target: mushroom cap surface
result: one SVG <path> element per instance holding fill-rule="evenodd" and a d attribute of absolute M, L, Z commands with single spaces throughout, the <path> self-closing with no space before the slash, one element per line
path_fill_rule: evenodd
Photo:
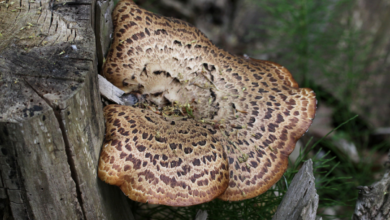
<path fill-rule="evenodd" d="M 209 201 L 217 197 L 223 200 L 236 201 L 254 197 L 266 191 L 281 178 L 288 165 L 288 156 L 293 150 L 298 139 L 307 131 L 315 115 L 316 103 L 315 94 L 311 89 L 300 88 L 287 69 L 278 64 L 268 61 L 240 58 L 218 48 L 209 41 L 198 29 L 186 22 L 177 19 L 160 16 L 140 8 L 130 0 L 120 0 L 113 13 L 114 30 L 115 37 L 104 66 L 103 74 L 112 83 L 126 92 L 139 93 L 146 97 L 147 103 L 155 105 L 154 111 L 126 106 L 112 105 L 105 107 L 106 126 L 106 138 L 101 154 L 99 166 L 99 177 L 108 183 L 119 186 L 126 195 L 136 201 L 177 206 L 187 206 Z M 179 111 L 187 117 L 163 114 L 175 106 L 180 106 Z"/>
<path fill-rule="evenodd" d="M 199 123 L 194 124 L 189 120 L 167 121 L 150 111 L 133 107 L 116 105 L 109 105 L 104 108 L 107 130 L 100 159 L 98 176 L 104 181 L 110 184 L 119 186 L 124 193 L 132 200 L 154 204 L 162 204 L 174 206 L 185 206 L 197 204 L 212 200 L 226 190 L 229 181 L 227 156 L 220 141 L 206 128 Z"/>

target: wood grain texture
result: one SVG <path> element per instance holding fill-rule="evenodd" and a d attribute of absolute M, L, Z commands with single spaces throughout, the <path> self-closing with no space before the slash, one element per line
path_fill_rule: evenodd
<path fill-rule="evenodd" d="M 95 31 L 96 35 L 96 45 L 98 61 L 98 70 L 101 70 L 111 42 L 113 29 L 113 26 L 111 14 L 113 10 L 114 6 L 114 1 L 97 1 L 96 14 L 97 14 L 96 19 Z"/>
<path fill-rule="evenodd" d="M 319 198 L 318 194 L 316 192 L 315 184 L 315 180 L 313 172 L 313 163 L 310 158 L 308 161 L 306 161 L 298 172 L 294 177 L 291 183 L 288 187 L 287 191 L 278 207 L 276 212 L 272 219 L 273 220 L 283 220 L 287 219 L 292 220 L 316 220 L 317 218 L 316 214 L 318 206 Z"/>
<path fill-rule="evenodd" d="M 121 99 L 121 98 L 124 93 L 123 91 L 113 85 L 103 77 L 100 75 L 98 75 L 99 85 L 100 94 L 105 98 L 115 103 L 120 105 L 124 105 L 124 103 Z"/>
<path fill-rule="evenodd" d="M 381 220 L 390 219 L 390 199 L 389 195 L 390 187 L 390 150 L 388 153 L 388 160 L 385 164 L 385 171 L 383 175 L 382 179 L 374 183 L 370 186 L 358 186 L 359 193 L 354 212 L 352 219 L 355 220 L 371 220 L 369 219 Z"/>
<path fill-rule="evenodd" d="M 97 62 L 94 31 L 94 1 L 85 0 L 77 2 L 39 0 L 35 1 L 22 0 L 13 2 L 0 3 L 0 152 L 2 184 L 0 191 L 4 193 L 2 202 L 11 209 L 13 219 L 132 219 L 132 215 L 124 196 L 120 191 L 101 182 L 97 177 L 96 167 L 104 134 L 104 126 L 103 115 L 97 80 Z"/>

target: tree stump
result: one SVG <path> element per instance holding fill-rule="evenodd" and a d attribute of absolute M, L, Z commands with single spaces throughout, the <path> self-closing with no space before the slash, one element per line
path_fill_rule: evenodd
<path fill-rule="evenodd" d="M 133 219 L 128 200 L 117 188 L 101 182 L 97 177 L 98 160 L 104 134 L 104 122 L 97 80 L 97 61 L 94 30 L 94 0 L 83 0 L 75 2 L 40 0 L 23 0 L 19 1 L 8 0 L 0 2 L 0 171 L 0 219 Z"/>

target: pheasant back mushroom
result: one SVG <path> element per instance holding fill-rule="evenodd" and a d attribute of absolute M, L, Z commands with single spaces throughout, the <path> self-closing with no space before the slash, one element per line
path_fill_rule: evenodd
<path fill-rule="evenodd" d="M 296 142 L 308 129 L 314 117 L 316 106 L 315 94 L 311 89 L 300 88 L 287 69 L 273 62 L 240 58 L 216 47 L 197 28 L 186 22 L 177 19 L 163 17 L 140 8 L 129 0 L 120 0 L 113 13 L 114 29 L 115 36 L 104 66 L 104 76 L 115 85 L 128 93 L 142 93 L 148 104 L 153 104 L 152 110 L 128 106 L 110 105 L 105 107 L 106 127 L 106 136 L 99 163 L 98 175 L 105 182 L 119 186 L 128 197 L 135 201 L 176 206 L 184 206 L 197 204 L 209 201 L 217 197 L 223 200 L 236 201 L 254 197 L 266 191 L 281 178 L 287 167 L 289 154 L 293 151 Z"/>

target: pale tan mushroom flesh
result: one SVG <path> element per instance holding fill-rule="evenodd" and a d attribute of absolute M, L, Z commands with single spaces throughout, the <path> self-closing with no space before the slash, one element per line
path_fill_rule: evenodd
<path fill-rule="evenodd" d="M 136 201 L 175 206 L 186 206 L 206 202 L 218 197 L 223 200 L 235 201 L 251 198 L 263 193 L 279 180 L 287 168 L 289 154 L 293 151 L 296 142 L 308 129 L 315 115 L 316 101 L 314 92 L 310 89 L 299 87 L 287 69 L 273 62 L 240 58 L 218 48 L 209 41 L 197 28 L 181 20 L 160 16 L 140 8 L 129 0 L 121 0 L 113 11 L 114 31 L 115 36 L 104 66 L 104 76 L 115 85 L 125 91 L 143 94 L 146 98 L 147 102 L 161 108 L 168 106 L 191 106 L 190 118 L 185 118 L 158 114 L 150 110 L 127 106 L 111 105 L 105 107 L 106 129 L 106 136 L 100 158 L 98 174 L 103 181 L 120 187 L 129 198 Z"/>

